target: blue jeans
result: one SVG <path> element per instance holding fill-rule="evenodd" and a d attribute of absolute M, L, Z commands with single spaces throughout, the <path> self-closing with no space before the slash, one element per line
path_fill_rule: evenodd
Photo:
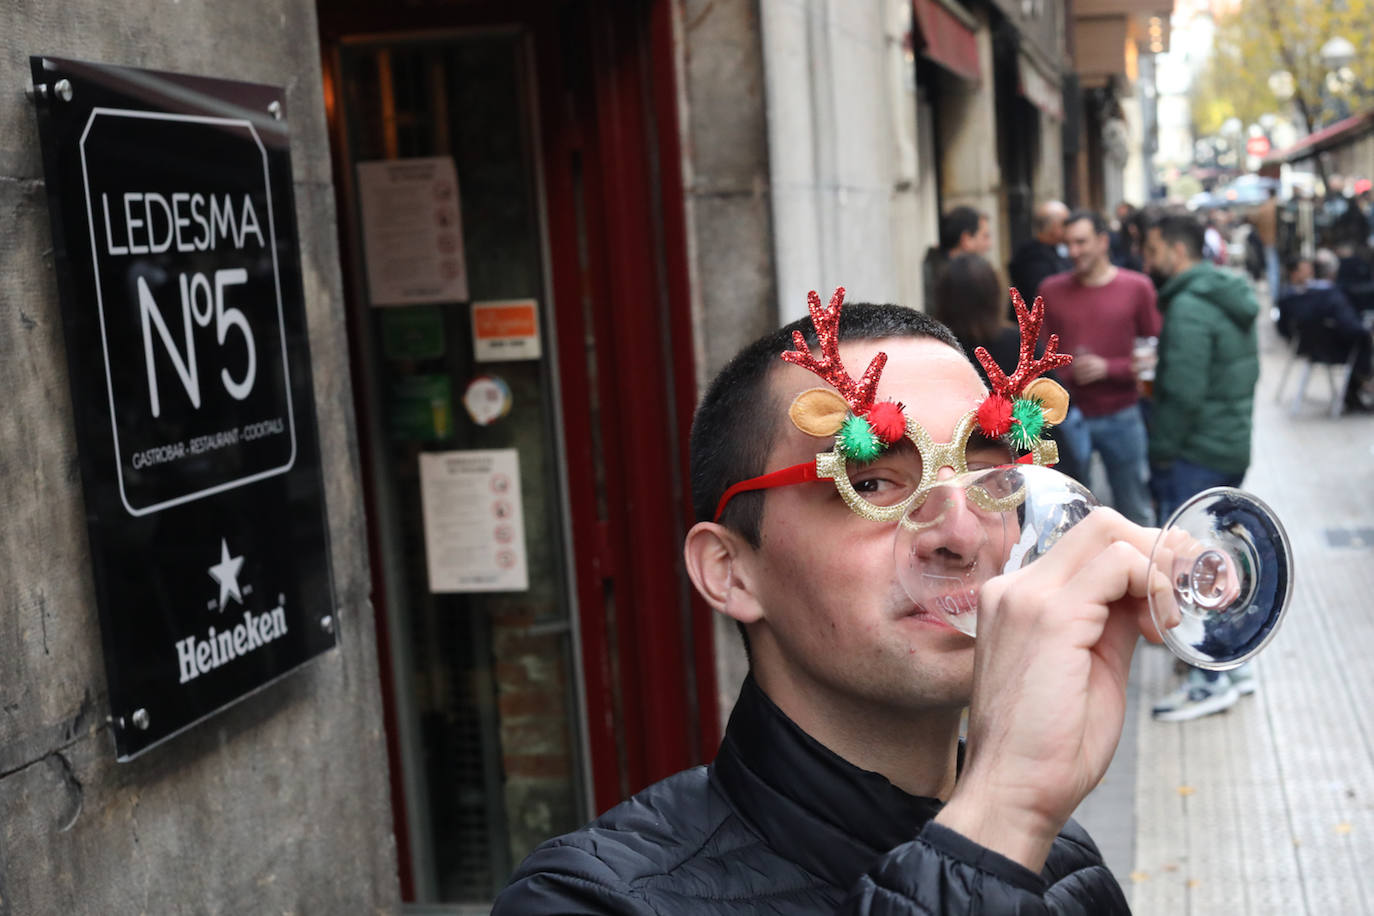
<path fill-rule="evenodd" d="M 1166 469 L 1152 469 L 1150 487 L 1157 501 L 1159 521 L 1161 526 L 1184 501 L 1203 491 L 1217 486 L 1239 487 L 1244 474 L 1228 474 L 1178 458 Z"/>
<path fill-rule="evenodd" d="M 1103 416 L 1087 418 L 1085 422 L 1088 444 L 1080 453 L 1090 460 L 1093 450 L 1102 456 L 1113 498 L 1113 507 L 1133 522 L 1147 526 L 1153 523 L 1150 501 L 1144 479 L 1147 451 L 1147 437 L 1145 425 L 1138 405 L 1133 405 L 1121 411 Z"/>
<path fill-rule="evenodd" d="M 1277 303 L 1280 285 L 1280 266 L 1278 253 L 1276 248 L 1272 246 L 1264 246 L 1265 269 L 1271 304 Z"/>

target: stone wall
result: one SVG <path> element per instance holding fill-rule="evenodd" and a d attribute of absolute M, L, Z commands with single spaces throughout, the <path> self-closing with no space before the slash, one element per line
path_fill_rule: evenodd
<path fill-rule="evenodd" d="M 178 0 L 88 0 L 43 4 L 19 0 L 0 12 L 0 258 L 0 386 L 8 401 L 0 416 L 0 580 L 5 586 L 0 616 L 0 914 L 394 912 L 399 905 L 360 486 L 314 5 L 310 0 Z M 31 55 L 46 54 L 285 86 L 306 300 L 340 629 L 339 646 L 261 692 L 129 764 L 116 764 L 110 731 L 99 623 L 93 587 L 36 117 L 24 95 Z"/>
<path fill-rule="evenodd" d="M 779 325 L 776 296 L 766 93 L 758 0 L 679 0 L 674 9 L 678 50 L 679 126 L 683 140 L 683 176 L 698 391 L 703 391 L 710 380 L 741 347 Z M 734 622 L 719 614 L 712 616 L 717 686 L 722 728 L 748 669 L 743 646 Z"/>

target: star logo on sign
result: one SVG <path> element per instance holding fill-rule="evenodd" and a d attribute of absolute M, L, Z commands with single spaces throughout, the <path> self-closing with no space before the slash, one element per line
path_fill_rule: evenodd
<path fill-rule="evenodd" d="M 219 607 L 221 611 L 225 608 L 228 597 L 231 596 L 241 604 L 243 604 L 238 579 L 244 560 L 243 556 L 231 557 L 227 545 L 227 541 L 222 538 L 221 543 L 221 559 L 219 563 L 211 566 L 208 570 L 209 574 L 220 586 Z"/>

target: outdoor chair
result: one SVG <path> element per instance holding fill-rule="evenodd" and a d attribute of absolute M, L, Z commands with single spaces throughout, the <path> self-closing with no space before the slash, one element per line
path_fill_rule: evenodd
<path fill-rule="evenodd" d="M 1298 322 L 1290 337 L 1290 356 L 1283 369 L 1275 395 L 1275 403 L 1281 403 L 1289 374 L 1297 363 L 1302 363 L 1296 392 L 1290 407 L 1290 415 L 1298 413 L 1304 403 L 1306 389 L 1314 366 L 1324 367 L 1331 394 L 1329 412 L 1332 417 L 1338 417 L 1343 411 L 1345 393 L 1353 376 L 1359 353 L 1359 340 L 1342 335 L 1333 319 L 1327 318 L 1317 321 Z"/>

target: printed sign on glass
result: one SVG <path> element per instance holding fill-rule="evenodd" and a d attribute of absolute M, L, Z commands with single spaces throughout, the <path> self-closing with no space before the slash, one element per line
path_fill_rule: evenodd
<path fill-rule="evenodd" d="M 538 317 L 538 304 L 535 299 L 486 301 L 473 303 L 471 310 L 475 361 L 490 362 L 538 359 L 541 354 Z"/>
<path fill-rule="evenodd" d="M 514 448 L 420 453 L 419 460 L 426 553 L 430 590 L 437 593 L 527 591 L 529 585 L 518 453 Z"/>
<path fill-rule="evenodd" d="M 369 296 L 372 306 L 390 306 L 463 301 L 469 298 L 457 175 L 451 156 L 359 162 L 357 172 Z"/>

